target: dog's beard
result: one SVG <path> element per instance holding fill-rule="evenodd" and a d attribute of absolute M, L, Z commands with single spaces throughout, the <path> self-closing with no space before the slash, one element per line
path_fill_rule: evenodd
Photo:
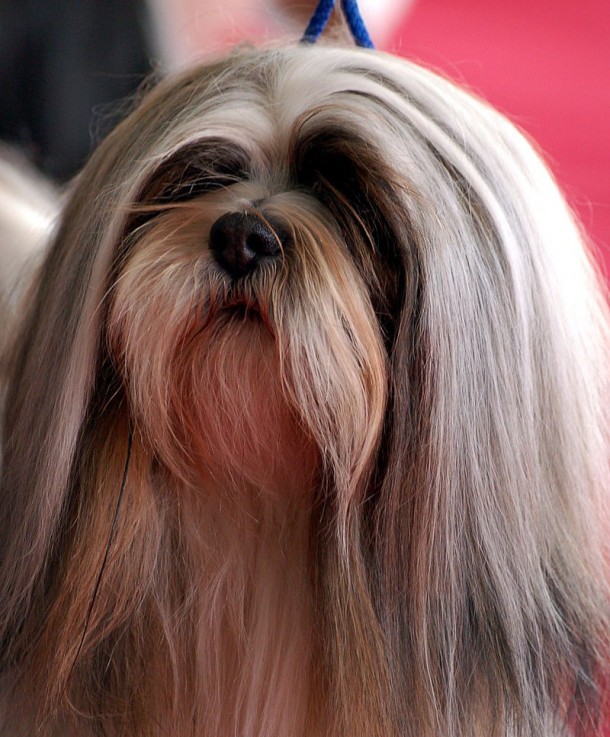
<path fill-rule="evenodd" d="M 185 533 L 201 577 L 193 586 L 201 620 L 198 668 L 206 721 L 217 725 L 211 734 L 287 734 L 316 733 L 310 678 L 312 651 L 316 646 L 312 628 L 311 516 L 330 490 L 341 515 L 365 488 L 379 442 L 386 402 L 386 357 L 379 325 L 365 284 L 331 214 L 310 195 L 291 191 L 273 195 L 253 184 L 237 184 L 186 202 L 165 205 L 132 233 L 114 290 L 109 321 L 111 352 L 126 386 L 137 432 L 169 480 L 166 493 L 179 495 Z M 256 209 L 262 219 L 281 224 L 285 235 L 280 257 L 260 264 L 254 272 L 235 280 L 216 262 L 207 242 L 212 224 L 225 212 Z"/>
<path fill-rule="evenodd" d="M 169 204 L 133 234 L 129 254 L 117 282 L 109 324 L 114 356 L 129 388 L 130 398 L 142 430 L 167 467 L 186 483 L 208 482 L 221 489 L 242 487 L 279 495 L 307 494 L 328 473 L 348 497 L 358 488 L 378 442 L 386 394 L 386 361 L 378 322 L 362 279 L 329 213 L 309 195 L 293 192 L 270 195 L 257 186 L 242 183 L 182 204 Z M 252 208 L 255 201 L 262 216 L 284 223 L 287 241 L 279 258 L 262 264 L 251 274 L 233 280 L 215 261 L 206 241 L 212 224 L 222 213 Z"/>

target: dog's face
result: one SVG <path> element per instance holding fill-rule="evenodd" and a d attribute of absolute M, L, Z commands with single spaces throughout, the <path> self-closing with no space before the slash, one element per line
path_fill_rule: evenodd
<path fill-rule="evenodd" d="M 153 151 L 160 163 L 141 177 L 131 218 L 127 221 L 118 276 L 112 289 L 109 334 L 114 359 L 125 379 L 138 421 L 163 459 L 178 475 L 209 471 L 219 483 L 237 479 L 260 488 L 295 494 L 329 470 L 347 491 L 355 489 L 369 471 L 379 442 L 389 389 L 388 366 L 401 314 L 414 298 L 405 294 L 407 233 L 403 209 L 409 188 L 408 178 L 393 159 L 393 120 L 387 120 L 383 102 L 369 97 L 379 85 L 353 70 L 354 91 L 317 83 L 316 71 L 297 65 L 289 77 L 272 83 L 242 60 L 222 71 L 222 93 L 215 78 L 187 82 L 204 86 L 197 103 L 196 129 L 171 133 L 166 152 Z M 175 125 L 194 124 L 179 113 Z"/>
<path fill-rule="evenodd" d="M 8 390 L 4 487 L 7 539 L 0 551 L 14 572 L 3 581 L 5 661 L 20 672 L 25 693 L 47 688 L 43 713 L 86 713 L 101 732 L 149 735 L 173 725 L 178 734 L 363 737 L 465 735 L 558 735 L 594 704 L 608 630 L 605 593 L 597 590 L 604 566 L 598 494 L 607 488 L 606 392 L 607 316 L 598 284 L 569 214 L 544 166 L 521 136 L 497 113 L 428 71 L 374 52 L 296 48 L 244 52 L 161 83 L 97 150 L 76 184 L 40 280 Z"/>
<path fill-rule="evenodd" d="M 136 415 L 152 444 L 178 475 L 194 464 L 212 473 L 220 484 L 239 479 L 257 488 L 289 494 L 312 485 L 324 462 L 342 464 L 337 469 L 347 478 L 357 470 L 346 466 L 354 460 L 366 467 L 378 441 L 387 393 L 387 317 L 399 314 L 400 273 L 390 273 L 398 258 L 389 234 L 392 224 L 375 220 L 384 216 L 375 203 L 374 213 L 359 213 L 363 188 L 382 186 L 362 161 L 350 162 L 348 145 L 357 146 L 347 128 L 329 132 L 314 120 L 298 120 L 283 130 L 270 118 L 263 140 L 247 140 L 227 126 L 224 140 L 199 141 L 177 152 L 143 188 L 141 222 L 129 229 L 109 320 L 113 355 L 126 380 Z M 374 238 L 382 229 L 390 247 Z M 228 117 L 237 102 L 226 103 Z M 284 150 L 271 150 L 276 140 Z"/>

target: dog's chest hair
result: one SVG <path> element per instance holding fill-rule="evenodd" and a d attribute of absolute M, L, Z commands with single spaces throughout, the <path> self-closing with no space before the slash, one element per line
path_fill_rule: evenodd
<path fill-rule="evenodd" d="M 241 502 L 239 512 L 225 515 L 222 506 L 211 509 L 207 519 L 200 521 L 195 555 L 201 555 L 200 581 L 194 581 L 194 591 L 198 592 L 198 642 L 197 667 L 203 723 L 216 725 L 210 733 L 217 737 L 233 735 L 277 737 L 303 735 L 309 707 L 312 634 L 312 594 L 308 572 L 308 514 L 294 506 L 293 500 L 260 499 Z"/>

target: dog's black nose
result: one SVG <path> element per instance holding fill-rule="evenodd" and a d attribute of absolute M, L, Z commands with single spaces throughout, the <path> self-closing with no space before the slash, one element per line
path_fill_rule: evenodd
<path fill-rule="evenodd" d="M 232 276 L 237 278 L 243 276 L 254 269 L 261 260 L 266 257 L 275 257 L 281 253 L 281 237 L 277 229 L 269 223 L 262 220 L 256 215 L 248 213 L 230 212 L 220 217 L 211 227 L 209 239 L 210 247 L 218 263 Z"/>

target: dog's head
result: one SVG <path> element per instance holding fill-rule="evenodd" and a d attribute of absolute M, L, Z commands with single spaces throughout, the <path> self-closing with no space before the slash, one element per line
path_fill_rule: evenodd
<path fill-rule="evenodd" d="M 108 640 L 151 598 L 165 526 L 176 521 L 165 509 L 182 503 L 180 494 L 208 496 L 227 508 L 248 496 L 293 502 L 309 510 L 321 631 L 319 654 L 330 704 L 341 704 L 324 734 L 466 735 L 472 723 L 489 735 L 559 734 L 558 723 L 577 722 L 593 702 L 606 628 L 599 498 L 607 487 L 606 388 L 607 318 L 596 277 L 565 205 L 545 168 L 522 135 L 486 105 L 422 68 L 376 53 L 330 49 L 297 48 L 243 52 L 160 83 L 98 149 L 76 183 L 42 274 L 14 361 L 5 422 L 4 494 L 7 537 L 2 543 L 3 561 L 21 561 L 5 582 L 3 619 L 8 663 L 42 665 L 44 646 L 66 651 L 52 658 L 58 683 L 69 683 L 76 661 L 108 655 Z M 134 449 L 124 509 L 126 532 L 116 534 L 115 576 L 122 594 L 115 618 L 101 608 L 89 639 L 67 645 L 67 627 L 84 623 L 121 482 L 130 435 Z M 73 607 L 63 591 L 81 586 Z M 157 496 L 154 505 L 140 490 L 151 486 Z M 91 560 L 79 573 L 78 553 Z M 38 637 L 34 658 L 26 639 Z"/>

